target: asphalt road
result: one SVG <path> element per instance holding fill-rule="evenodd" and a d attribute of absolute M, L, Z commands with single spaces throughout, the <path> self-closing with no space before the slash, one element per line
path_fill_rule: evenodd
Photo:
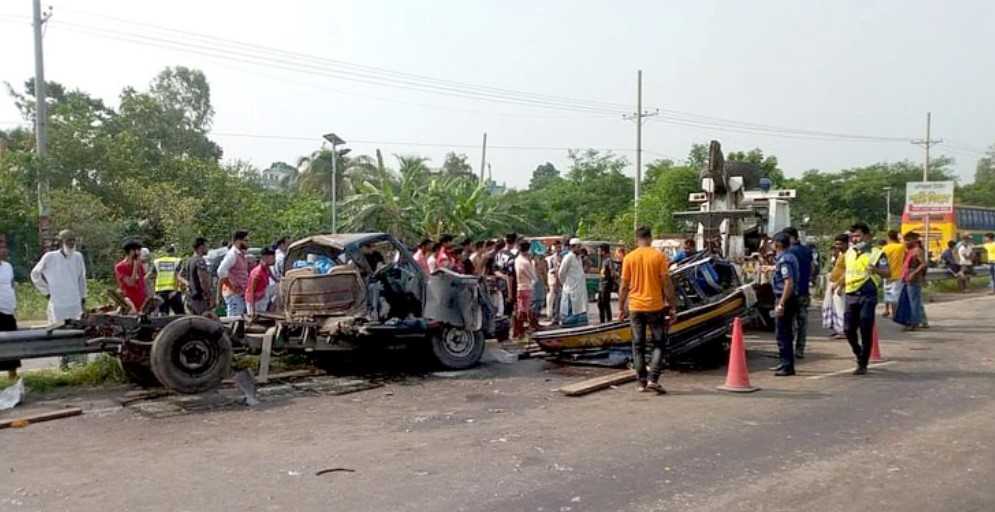
<path fill-rule="evenodd" d="M 0 511 L 217 511 L 657 511 L 995 511 L 995 377 L 995 298 L 977 297 L 929 306 L 932 329 L 905 335 L 889 322 L 881 322 L 882 351 L 887 361 L 860 378 L 847 373 L 854 364 L 845 343 L 827 340 L 813 327 L 809 355 L 794 378 L 774 378 L 764 369 L 773 363 L 774 345 L 768 334 L 748 334 L 752 382 L 763 390 L 747 396 L 716 392 L 725 370 L 687 370 L 664 375 L 669 396 L 635 394 L 632 384 L 575 399 L 561 396 L 555 388 L 604 370 L 563 367 L 543 361 L 495 362 L 467 373 L 404 377 L 378 389 L 342 396 L 304 396 L 248 408 L 192 413 L 164 419 L 151 418 L 108 402 L 113 392 L 78 392 L 46 402 L 37 396 L 27 408 L 76 403 L 89 409 L 84 416 L 0 432 Z M 322 474 L 317 471 L 334 468 L 353 469 Z"/>

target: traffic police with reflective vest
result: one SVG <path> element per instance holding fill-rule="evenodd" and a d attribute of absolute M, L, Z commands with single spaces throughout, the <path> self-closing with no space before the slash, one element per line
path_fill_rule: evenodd
<path fill-rule="evenodd" d="M 180 268 L 181 259 L 175 256 L 175 246 L 169 246 L 166 250 L 166 256 L 155 259 L 152 266 L 151 276 L 154 280 L 154 288 L 156 295 L 162 299 L 159 309 L 160 314 L 167 314 L 171 311 L 175 314 L 183 314 L 182 298 L 178 286 L 177 274 Z"/>
<path fill-rule="evenodd" d="M 866 373 L 872 347 L 876 308 L 878 300 L 878 292 L 882 288 L 883 278 L 890 278 L 890 270 L 887 258 L 881 250 L 871 244 L 869 227 L 863 223 L 857 223 L 851 229 L 851 245 L 845 256 L 845 270 L 843 288 L 845 292 L 845 309 L 844 320 L 847 338 L 859 365 L 853 373 L 859 376 Z"/>

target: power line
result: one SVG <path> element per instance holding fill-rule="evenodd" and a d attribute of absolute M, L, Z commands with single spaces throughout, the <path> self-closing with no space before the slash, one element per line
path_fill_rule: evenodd
<path fill-rule="evenodd" d="M 97 37 L 211 57 L 307 74 L 322 76 L 379 86 L 390 87 L 420 92 L 529 107 L 613 115 L 619 115 L 621 111 L 598 108 L 586 107 L 537 100 L 510 98 L 489 94 L 470 92 L 417 84 L 398 84 L 378 78 L 357 77 L 347 72 L 309 67 L 297 63 L 280 61 L 260 56 L 244 53 L 218 49 L 176 41 L 102 29 L 93 29 L 87 26 L 61 21 L 57 24 L 68 31 Z"/>
<path fill-rule="evenodd" d="M 182 35 L 187 38 L 191 37 L 205 41 L 270 53 L 292 58 L 296 60 L 303 60 L 347 68 L 359 72 L 383 74 L 424 83 L 439 84 L 508 95 L 519 96 L 602 107 L 627 109 L 631 108 L 628 104 L 608 102 L 597 100 L 587 100 L 544 94 L 531 93 L 509 89 L 467 83 L 363 65 L 265 46 L 214 36 L 121 18 L 72 9 L 65 10 L 98 19 L 108 20 L 128 25 L 135 25 L 156 30 L 156 31 Z"/>
<path fill-rule="evenodd" d="M 201 50 L 226 52 L 272 62 L 274 57 L 259 56 L 260 52 L 283 57 L 278 62 L 294 64 L 299 62 L 318 63 L 323 70 L 333 73 L 332 77 L 412 90 L 495 102 L 497 96 L 512 104 L 541 108 L 582 109 L 607 115 L 617 115 L 617 109 L 628 109 L 627 104 L 592 100 L 583 100 L 483 86 L 366 66 L 248 43 L 109 16 L 71 9 L 66 9 L 82 15 L 123 24 L 134 25 L 160 32 L 175 34 L 228 47 L 220 50 L 214 47 L 206 47 L 172 39 L 155 38 L 166 44 L 193 46 Z M 851 141 L 904 142 L 908 137 L 890 137 L 841 133 L 793 128 L 746 122 L 667 109 L 661 109 L 661 121 L 679 125 L 703 127 L 741 133 L 764 134 L 816 140 Z M 121 37 L 151 38 L 145 34 L 137 34 L 87 25 L 74 24 L 79 28 L 113 33 Z M 250 49 L 255 53 L 247 55 L 231 49 Z M 108 34 L 88 33 L 103 38 Z M 132 41 L 138 44 L 151 44 L 146 41 Z M 385 83 L 385 81 L 399 81 L 399 84 Z M 265 65 L 259 62 L 248 62 L 255 65 Z"/>
<path fill-rule="evenodd" d="M 478 149 L 480 144 L 464 144 L 413 142 L 370 140 L 350 139 L 349 144 L 360 144 L 394 146 L 430 147 L 447 148 L 462 148 Z M 301 136 L 221 132 L 209 132 L 211 136 L 223 137 L 246 138 L 315 142 L 320 141 L 320 137 L 310 136 Z M 558 146 L 489 145 L 488 149 L 543 151 L 565 151 L 577 149 L 589 149 L 585 146 L 576 146 L 572 147 Z M 601 151 L 634 152 L 633 148 L 589 148 Z M 644 151 L 666 157 L 661 153 L 645 150 Z"/>

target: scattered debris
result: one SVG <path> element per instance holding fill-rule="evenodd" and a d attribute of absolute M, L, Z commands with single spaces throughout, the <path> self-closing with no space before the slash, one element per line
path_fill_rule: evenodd
<path fill-rule="evenodd" d="M 315 476 L 319 476 L 330 473 L 339 472 L 344 472 L 353 473 L 357 472 L 353 469 L 347 468 L 330 468 L 326 469 L 320 470 L 315 473 Z"/>
<path fill-rule="evenodd" d="M 593 378 L 577 383 L 567 385 L 560 388 L 559 391 L 568 396 L 579 396 L 605 389 L 615 385 L 622 384 L 634 381 L 638 378 L 632 370 L 625 370 Z"/>
<path fill-rule="evenodd" d="M 244 369 L 238 372 L 237 372 L 234 378 L 235 385 L 243 394 L 245 398 L 245 404 L 249 406 L 254 406 L 259 404 L 260 402 L 257 396 L 255 379 L 250 370 Z"/>
<path fill-rule="evenodd" d="M 19 378 L 14 385 L 0 391 L 0 411 L 10 409 L 14 407 L 20 402 L 25 390 L 24 385 L 23 378 Z"/>
<path fill-rule="evenodd" d="M 494 360 L 500 363 L 507 364 L 514 364 L 519 360 L 519 356 L 503 349 L 497 348 L 488 348 L 484 355 L 485 360 Z"/>
<path fill-rule="evenodd" d="M 136 392 L 132 392 L 126 393 L 125 398 L 115 399 L 122 407 L 126 407 L 130 405 L 141 401 L 150 400 L 171 395 L 171 391 L 164 389 L 154 389 L 152 390 L 143 390 Z"/>
<path fill-rule="evenodd" d="M 4 420 L 0 420 L 0 429 L 9 428 L 23 428 L 30 424 L 80 415 L 84 412 L 80 407 L 70 408 L 27 416 L 20 418 Z"/>

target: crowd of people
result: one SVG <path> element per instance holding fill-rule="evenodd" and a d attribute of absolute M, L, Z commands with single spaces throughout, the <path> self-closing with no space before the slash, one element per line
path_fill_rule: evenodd
<path fill-rule="evenodd" d="M 414 249 L 414 261 L 429 275 L 441 269 L 487 278 L 495 313 L 513 318 L 512 336 L 521 338 L 538 329 L 543 317 L 553 326 L 587 325 L 589 255 L 581 240 L 567 235 L 548 244 L 511 233 L 500 239 L 454 241 L 453 235 L 442 234 L 436 242 L 425 238 Z M 258 257 L 249 254 L 249 232 L 237 231 L 223 250 L 214 255 L 214 268 L 208 263 L 210 251 L 205 237 L 192 241 L 190 257 L 180 258 L 174 246 L 166 247 L 163 255 L 153 260 L 149 249 L 136 239 L 125 240 L 122 259 L 114 265 L 114 277 L 128 313 L 150 308 L 146 313 L 210 315 L 223 304 L 226 316 L 253 315 L 271 310 L 276 300 L 276 286 L 285 271 L 287 239 L 283 237 L 260 251 Z M 929 261 L 919 233 L 890 231 L 880 244 L 872 244 L 869 226 L 859 222 L 835 239 L 830 250 L 822 308 L 822 325 L 837 339 L 847 339 L 857 359 L 856 375 L 866 373 L 870 355 L 879 292 L 884 293 L 884 314 L 908 331 L 929 327 L 922 296 Z M 598 321 L 613 322 L 611 292 L 619 291 L 619 320 L 629 319 L 633 333 L 633 356 L 642 390 L 664 391 L 658 382 L 667 327 L 676 316 L 676 300 L 665 253 L 652 247 L 651 231 L 644 227 L 636 230 L 636 249 L 627 255 L 621 245 L 613 255 L 609 244 L 598 246 Z M 777 377 L 795 375 L 796 360 L 804 359 L 811 285 L 818 272 L 818 255 L 800 240 L 797 228 L 788 228 L 770 238 L 776 255 L 772 283 L 776 301 L 774 315 L 780 362 L 771 369 Z M 80 318 L 87 306 L 87 272 L 83 256 L 76 249 L 76 236 L 69 230 L 58 233 L 58 248 L 44 254 L 30 273 L 32 283 L 47 300 L 47 319 L 49 326 Z M 13 272 L 8 260 L 6 240 L 0 235 L 0 331 L 17 330 Z M 979 263 L 969 236 L 959 242 L 950 241 L 940 260 L 964 288 Z M 984 235 L 991 294 L 995 294 L 995 234 Z M 689 238 L 674 257 L 676 263 L 695 254 L 695 241 Z M 366 256 L 375 270 L 385 259 L 369 247 Z M 16 376 L 18 361 L 0 362 L 0 370 Z"/>

